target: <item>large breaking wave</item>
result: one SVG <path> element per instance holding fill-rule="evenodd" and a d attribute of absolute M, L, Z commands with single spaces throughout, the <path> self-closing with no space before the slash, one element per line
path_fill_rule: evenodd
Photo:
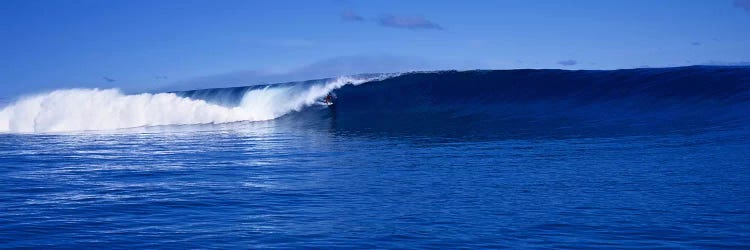
<path fill-rule="evenodd" d="M 127 95 L 115 89 L 75 89 L 59 90 L 44 94 L 24 98 L 0 110 L 0 132 L 59 132 L 120 129 L 147 126 L 222 123 L 242 121 L 260 121 L 274 119 L 290 112 L 297 111 L 314 104 L 329 92 L 346 84 L 358 84 L 365 82 L 368 78 L 341 77 L 340 78 L 294 84 L 269 85 L 240 88 L 242 91 L 238 97 L 233 88 L 171 93 L 150 93 Z M 206 99 L 196 98 L 202 94 Z M 204 93 L 214 93 L 210 97 Z M 234 92 L 234 100 L 230 100 Z"/>
<path fill-rule="evenodd" d="M 114 90 L 96 90 L 88 89 L 62 90 L 22 99 L 0 110 L 0 132 L 44 132 L 100 130 L 162 125 L 220 123 L 243 121 L 259 121 L 280 118 L 295 121 L 303 120 L 307 123 L 328 123 L 340 130 L 415 133 L 467 134 L 474 133 L 493 134 L 529 131 L 536 133 L 554 133 L 561 130 L 576 132 L 598 130 L 606 133 L 629 130 L 645 131 L 745 127 L 750 123 L 750 67 L 688 67 L 598 71 L 534 70 L 516 70 L 420 72 L 395 75 L 372 75 L 259 86 L 198 90 L 169 93 L 126 95 Z M 332 90 L 338 96 L 332 108 L 311 108 Z"/>

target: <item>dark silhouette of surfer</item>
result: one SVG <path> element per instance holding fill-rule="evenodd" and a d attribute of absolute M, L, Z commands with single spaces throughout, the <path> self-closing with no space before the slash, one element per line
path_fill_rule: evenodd
<path fill-rule="evenodd" d="M 325 98 L 324 103 L 327 105 L 331 105 L 333 104 L 332 100 L 333 102 L 333 96 L 329 93 Z"/>

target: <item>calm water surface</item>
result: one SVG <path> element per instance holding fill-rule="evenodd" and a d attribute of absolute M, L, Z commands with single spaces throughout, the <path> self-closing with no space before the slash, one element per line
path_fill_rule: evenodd
<path fill-rule="evenodd" d="M 280 126 L 271 122 L 183 127 L 164 127 L 115 132 L 53 135 L 0 135 L 0 248 L 294 248 L 298 247 L 343 248 L 567 247 L 684 248 L 730 247 L 750 248 L 750 137 L 746 132 L 728 131 L 609 137 L 554 136 L 546 135 L 513 138 L 431 137 L 343 131 L 320 127 Z"/>

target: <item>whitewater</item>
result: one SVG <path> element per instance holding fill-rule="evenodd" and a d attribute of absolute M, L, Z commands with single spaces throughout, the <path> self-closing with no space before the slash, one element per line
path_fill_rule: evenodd
<path fill-rule="evenodd" d="M 248 121 L 261 121 L 274 119 L 294 111 L 319 103 L 321 98 L 336 89 L 348 84 L 357 85 L 373 79 L 346 76 L 331 79 L 320 84 L 302 85 L 288 85 L 284 86 L 270 85 L 260 88 L 247 90 L 238 105 L 227 105 L 186 97 L 173 93 L 162 93 L 124 94 L 119 89 L 65 89 L 23 98 L 3 108 L 0 112 L 0 132 L 23 133 L 66 132 L 81 131 L 110 130 L 148 126 L 201 124 L 209 124 Z"/>

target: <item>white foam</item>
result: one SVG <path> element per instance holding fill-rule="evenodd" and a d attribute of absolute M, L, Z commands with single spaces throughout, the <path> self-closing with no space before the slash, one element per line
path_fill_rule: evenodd
<path fill-rule="evenodd" d="M 231 107 L 214 104 L 201 100 L 187 98 L 171 93 L 125 95 L 116 89 L 68 89 L 24 98 L 3 108 L 0 112 L 0 132 L 23 133 L 83 131 L 100 130 L 109 130 L 147 126 L 197 124 L 220 123 L 243 121 L 258 121 L 274 119 L 293 111 L 298 111 L 317 102 L 328 93 L 347 84 L 360 84 L 372 79 L 359 79 L 348 77 L 341 77 L 322 84 L 314 84 L 302 87 L 293 85 L 271 86 L 246 92 L 238 106 Z"/>

